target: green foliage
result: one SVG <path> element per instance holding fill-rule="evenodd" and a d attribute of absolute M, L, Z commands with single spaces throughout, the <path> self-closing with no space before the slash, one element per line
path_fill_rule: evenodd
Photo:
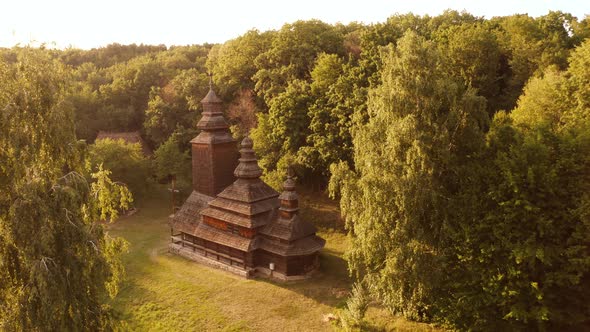
<path fill-rule="evenodd" d="M 461 330 L 576 330 L 587 326 L 589 316 L 590 234 L 587 209 L 590 184 L 590 126 L 585 94 L 587 66 L 583 65 L 590 44 L 585 43 L 573 52 L 568 71 L 547 70 L 544 75 L 530 81 L 513 114 L 497 113 L 484 141 L 484 130 L 487 126 L 482 99 L 444 74 L 448 60 L 426 41 L 408 32 L 384 61 L 382 85 L 369 93 L 369 122 L 354 131 L 354 170 L 344 163 L 332 165 L 331 193 L 341 195 L 341 205 L 352 241 L 347 257 L 351 271 L 365 282 L 375 296 L 391 310 L 416 319 L 431 319 Z"/>
<path fill-rule="evenodd" d="M 569 52 L 575 45 L 578 36 L 573 33 L 572 26 L 577 26 L 577 20 L 570 15 L 559 12 L 549 12 L 549 14 L 535 19 L 527 15 L 514 15 L 505 17 L 495 18 L 490 21 L 491 25 L 496 27 L 496 33 L 502 52 L 503 57 L 507 62 L 502 65 L 501 72 L 502 76 L 501 95 L 498 101 L 498 109 L 513 109 L 527 80 L 535 73 L 539 73 L 552 66 L 556 66 L 560 69 L 566 69 Z"/>
<path fill-rule="evenodd" d="M 258 127 L 252 130 L 252 137 L 255 142 L 255 149 L 259 158 L 259 165 L 267 172 L 274 171 L 281 159 L 288 158 L 287 155 L 294 155 L 300 146 L 303 146 L 309 133 L 309 121 L 307 110 L 311 99 L 310 92 L 310 85 L 305 81 L 299 80 L 295 80 L 290 82 L 285 91 L 276 96 L 271 102 L 268 114 L 258 113 Z"/>
<path fill-rule="evenodd" d="M 517 131 L 512 144 L 507 144 L 506 150 L 496 152 L 494 165 L 499 171 L 500 178 L 489 185 L 489 196 L 494 202 L 484 217 L 485 225 L 494 225 L 492 243 L 480 240 L 479 249 L 483 254 L 478 258 L 486 265 L 477 270 L 486 284 L 492 303 L 499 307 L 498 316 L 510 321 L 512 325 L 527 328 L 549 326 L 561 329 L 567 326 L 582 326 L 587 319 L 589 292 L 583 284 L 590 271 L 590 262 L 586 252 L 590 248 L 589 225 L 580 217 L 580 209 L 586 199 L 585 194 L 590 188 L 590 158 L 590 137 L 587 132 L 557 134 L 539 125 L 533 131 L 522 134 Z"/>
<path fill-rule="evenodd" d="M 438 268 L 441 246 L 446 241 L 444 231 L 450 217 L 446 207 L 460 173 L 454 170 L 483 145 L 482 126 L 486 124 L 485 102 L 470 90 L 449 79 L 442 70 L 443 59 L 434 44 L 409 31 L 398 42 L 397 48 L 390 51 L 385 59 L 381 86 L 369 95 L 369 122 L 356 130 L 353 136 L 355 172 L 351 171 L 343 164 L 333 167 L 332 189 L 340 189 L 342 211 L 346 219 L 346 227 L 353 236 L 351 249 L 347 253 L 350 270 L 358 277 L 366 278 L 370 288 L 394 313 L 399 312 L 416 319 L 425 318 L 430 314 L 429 303 L 437 297 L 436 289 L 444 276 Z"/>
<path fill-rule="evenodd" d="M 267 51 L 260 53 L 252 51 L 261 39 L 260 35 L 252 32 L 240 39 L 227 44 L 228 51 L 252 39 L 251 48 L 247 48 L 248 59 L 255 57 L 255 69 L 248 65 L 248 75 L 254 72 L 251 80 L 242 75 L 241 83 L 249 87 L 254 81 L 258 111 L 269 113 L 261 116 L 259 126 L 266 128 L 263 135 L 269 144 L 260 144 L 258 152 L 262 159 L 268 159 L 267 165 L 274 165 L 287 154 L 295 155 L 297 164 L 305 167 L 304 179 L 316 183 L 324 183 L 329 175 L 329 166 L 340 161 L 352 162 L 351 133 L 356 125 L 367 121 L 366 104 L 366 87 L 375 87 L 381 83 L 384 55 L 388 54 L 387 46 L 397 42 L 408 29 L 433 42 L 447 58 L 440 64 L 444 72 L 459 84 L 473 88 L 475 93 L 486 99 L 486 107 L 490 116 L 502 109 L 513 109 L 528 79 L 550 67 L 564 68 L 567 56 L 579 37 L 575 31 L 581 31 L 576 19 L 567 14 L 555 11 L 537 19 L 524 15 L 517 15 L 486 20 L 465 12 L 447 11 L 436 17 L 408 14 L 391 16 L 386 22 L 368 26 L 337 26 L 334 30 L 316 21 L 298 22 L 284 27 L 273 35 Z M 279 125 L 277 135 L 272 121 L 288 107 L 299 107 L 302 97 L 294 95 L 286 90 L 303 81 L 310 85 L 310 97 L 307 103 L 307 118 L 301 117 L 302 123 L 292 128 Z M 221 49 L 212 55 L 212 64 L 220 63 L 223 58 Z M 301 134 L 301 127 L 307 128 L 305 142 L 290 139 Z M 312 34 L 332 36 L 320 44 Z M 239 62 L 244 60 L 236 55 L 229 58 Z M 267 172 L 273 171 L 275 167 L 264 167 Z M 282 148 L 286 140 L 289 149 Z M 338 46 L 339 39 L 345 48 Z"/>
<path fill-rule="evenodd" d="M 90 184 L 79 174 L 83 169 L 83 157 L 80 144 L 76 142 L 74 128 L 74 113 L 66 95 L 68 91 L 67 76 L 64 66 L 49 57 L 43 50 L 20 49 L 14 64 L 0 61 L 0 187 L 0 329 L 11 331 L 48 330 L 112 329 L 112 312 L 104 302 L 107 295 L 114 296 L 123 274 L 123 269 L 118 257 L 126 248 L 124 240 L 108 238 L 98 221 L 100 214 L 110 213 L 110 208 L 118 205 L 105 198 L 110 190 L 121 193 L 126 197 L 118 202 L 124 206 L 130 198 L 125 190 L 117 186 L 106 188 L 102 185 L 109 182 L 105 173 L 97 175 L 104 181 Z"/>
<path fill-rule="evenodd" d="M 261 33 L 256 30 L 250 30 L 240 37 L 230 40 L 221 45 L 216 45 L 209 54 L 207 61 L 208 68 L 213 74 L 213 79 L 218 87 L 218 91 L 221 96 L 233 98 L 237 96 L 237 92 L 243 89 L 254 90 L 254 82 L 252 78 L 256 73 L 258 69 L 255 64 L 256 58 L 271 47 L 272 40 L 276 32 L 270 31 Z"/>
<path fill-rule="evenodd" d="M 191 160 L 187 151 L 182 151 L 178 141 L 177 135 L 172 135 L 162 144 L 159 147 L 154 153 L 155 175 L 161 180 L 165 179 L 167 180 L 173 177 L 181 183 L 186 185 L 191 183 L 190 171 L 191 169 Z"/>
<path fill-rule="evenodd" d="M 543 124 L 550 126 L 555 130 L 580 126 L 585 126 L 590 120 L 589 116 L 590 102 L 590 75 L 587 69 L 590 65 L 590 41 L 586 41 L 572 52 L 570 59 L 570 66 L 567 71 L 561 72 L 554 68 L 547 69 L 542 76 L 532 78 L 525 87 L 523 95 L 519 99 L 517 108 L 510 114 L 517 125 L 533 127 Z"/>
<path fill-rule="evenodd" d="M 360 283 L 358 282 L 353 285 L 351 294 L 349 298 L 346 302 L 346 307 L 340 315 L 340 320 L 345 330 L 350 330 L 354 327 L 360 327 L 364 318 L 370 302 L 370 298 L 367 289 Z"/>
<path fill-rule="evenodd" d="M 571 92 L 571 96 L 568 96 L 574 106 L 570 113 L 566 115 L 566 116 L 572 124 L 582 126 L 590 122 L 590 70 L 587 69 L 590 68 L 590 39 L 586 39 L 582 44 L 572 52 L 572 55 L 569 60 L 570 65 L 567 72 L 568 74 L 568 88 Z"/>
<path fill-rule="evenodd" d="M 126 63 L 121 63 L 109 68 L 107 76 L 109 79 L 109 83 L 101 85 L 98 90 L 104 103 L 104 107 L 98 110 L 99 117 L 107 119 L 106 128 L 101 128 L 108 130 L 115 130 L 119 128 L 132 129 L 139 129 L 144 119 L 144 114 L 149 98 L 149 94 L 154 83 L 160 81 L 163 70 L 161 63 L 151 56 L 136 57 Z"/>
<path fill-rule="evenodd" d="M 104 165 L 100 164 L 97 172 L 91 174 L 92 179 L 96 179 L 90 185 L 90 193 L 98 202 L 101 220 L 116 220 L 120 209 L 128 209 L 133 201 L 133 197 L 127 188 L 123 185 L 114 182 L 110 179 L 111 171 L 102 169 Z"/>
<path fill-rule="evenodd" d="M 519 99 L 517 107 L 511 112 L 511 117 L 516 124 L 532 127 L 537 127 L 541 125 L 547 125 L 560 127 L 565 123 L 561 120 L 564 112 L 571 108 L 565 90 L 565 79 L 563 74 L 555 69 L 551 68 L 545 72 L 542 77 L 534 77 L 529 81 L 524 89 L 523 93 Z"/>
<path fill-rule="evenodd" d="M 311 70 L 318 55 L 323 52 L 331 54 L 344 54 L 343 37 L 333 26 L 317 20 L 309 21 L 300 21 L 290 24 L 285 24 L 274 37 L 270 48 L 256 58 L 255 62 L 258 70 L 254 76 L 255 88 L 258 94 L 263 97 L 267 105 L 271 106 L 272 100 L 286 89 L 292 80 L 309 80 Z"/>
<path fill-rule="evenodd" d="M 535 123 L 525 127 L 514 125 L 509 117 L 500 112 L 496 117 L 488 138 L 488 153 L 481 163 L 487 165 L 479 176 L 481 181 L 471 194 L 483 197 L 475 201 L 478 211 L 462 228 L 450 253 L 459 259 L 453 265 L 461 267 L 450 273 L 456 282 L 450 284 L 454 296 L 443 304 L 445 320 L 462 329 L 577 330 L 587 325 L 590 293 L 586 285 L 590 269 L 587 251 L 590 247 L 589 226 L 582 210 L 586 207 L 590 165 L 588 157 L 590 143 L 587 129 L 581 130 L 554 131 L 559 126 L 547 122 Z"/>
<path fill-rule="evenodd" d="M 360 66 L 366 71 L 372 86 L 380 84 L 380 72 L 382 68 L 382 48 L 388 45 L 396 43 L 398 39 L 402 37 L 407 30 L 410 30 L 425 38 L 430 39 L 438 30 L 443 31 L 453 26 L 468 23 L 474 23 L 479 20 L 469 13 L 450 10 L 446 10 L 440 15 L 435 17 L 414 15 L 413 13 L 403 14 L 396 14 L 388 18 L 385 22 L 375 24 L 366 28 L 361 35 L 361 46 L 362 50 L 360 62 Z"/>
<path fill-rule="evenodd" d="M 125 46 L 114 44 L 104 48 L 87 51 L 71 49 L 62 52 L 54 51 L 59 59 L 73 66 L 74 93 L 69 97 L 76 111 L 76 127 L 78 137 L 92 142 L 99 130 L 118 131 L 131 131 L 140 130 L 144 124 L 145 130 L 156 145 L 164 141 L 178 126 L 193 127 L 196 115 L 191 112 L 200 108 L 199 102 L 208 87 L 205 67 L 205 63 L 211 45 L 198 45 L 167 48 L 163 46 L 129 45 Z"/>
<path fill-rule="evenodd" d="M 162 143 L 179 128 L 187 128 L 196 127 L 197 111 L 200 110 L 200 99 L 206 94 L 208 87 L 207 83 L 208 79 L 204 73 L 200 73 L 195 69 L 183 70 L 162 88 L 153 88 L 151 92 L 150 97 L 145 114 L 145 119 L 143 126 L 148 137 L 157 145 Z"/>
<path fill-rule="evenodd" d="M 160 52 L 166 50 L 166 46 L 162 45 L 155 46 L 142 44 L 138 45 L 134 44 L 126 45 L 122 45 L 117 43 L 113 43 L 101 48 L 97 48 L 86 51 L 70 48 L 65 50 L 61 57 L 64 64 L 74 66 L 80 66 L 89 63 L 99 68 L 104 68 L 112 66 L 118 63 L 126 62 L 135 57 L 151 53 Z"/>
<path fill-rule="evenodd" d="M 150 182 L 149 175 L 149 164 L 142 152 L 141 147 L 139 143 L 132 144 L 126 142 L 122 139 L 114 140 L 109 138 L 98 140 L 89 147 L 89 159 L 92 170 L 100 170 L 103 168 L 109 171 L 114 181 L 125 184 L 131 191 L 135 195 L 141 195 L 145 193 Z"/>
<path fill-rule="evenodd" d="M 324 178 L 328 177 L 330 164 L 340 161 L 352 161 L 352 139 L 351 134 L 353 123 L 362 121 L 366 112 L 366 87 L 368 83 L 359 67 L 350 62 L 346 63 L 336 55 L 323 54 L 319 57 L 312 73 L 311 93 L 314 101 L 307 111 L 310 119 L 309 128 L 311 132 L 306 140 L 307 144 L 299 149 L 298 154 L 301 164 L 319 174 Z"/>
<path fill-rule="evenodd" d="M 500 80 L 500 58 L 501 54 L 499 45 L 494 34 L 486 25 L 479 24 L 472 24 L 454 25 L 445 30 L 438 30 L 439 38 L 442 39 L 443 51 L 447 53 L 449 59 L 448 70 L 451 75 L 462 78 L 467 84 L 477 89 L 479 95 L 485 97 L 488 101 L 488 109 L 490 114 L 495 113 L 498 109 L 496 97 L 499 95 L 500 87 L 498 83 Z"/>

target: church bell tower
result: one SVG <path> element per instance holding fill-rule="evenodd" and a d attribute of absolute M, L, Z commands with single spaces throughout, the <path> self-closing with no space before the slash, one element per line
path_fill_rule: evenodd
<path fill-rule="evenodd" d="M 201 102 L 203 109 L 202 116 L 196 127 L 201 131 L 195 138 L 191 140 L 192 148 L 192 168 L 193 186 L 194 190 L 201 193 L 212 197 L 219 193 L 229 185 L 233 183 L 235 179 L 233 172 L 238 163 L 237 143 L 233 138 L 229 129 L 229 125 L 223 116 L 222 105 L 222 101 L 215 93 L 212 88 L 212 84 L 210 81 L 210 89 L 208 93 Z"/>

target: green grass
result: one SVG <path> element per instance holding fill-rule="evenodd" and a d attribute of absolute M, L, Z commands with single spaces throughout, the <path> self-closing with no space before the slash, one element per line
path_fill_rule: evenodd
<path fill-rule="evenodd" d="M 146 198 L 135 215 L 122 218 L 108 226 L 110 235 L 124 237 L 130 244 L 130 252 L 123 257 L 127 272 L 127 277 L 118 296 L 111 303 L 118 317 L 124 324 L 126 330 L 141 331 L 330 331 L 335 329 L 331 323 L 323 322 L 323 316 L 329 313 L 337 314 L 338 310 L 343 307 L 351 285 L 345 262 L 342 256 L 347 244 L 335 203 L 323 196 L 304 193 L 302 198 L 303 216 L 315 220 L 320 228 L 320 235 L 327 240 L 326 248 L 321 253 L 321 268 L 316 277 L 311 280 L 284 284 L 263 280 L 247 280 L 222 271 L 206 267 L 167 252 L 170 230 L 166 220 L 170 212 L 166 196 Z M 371 307 L 367 315 L 367 330 L 431 331 L 432 327 L 389 316 L 383 309 Z"/>

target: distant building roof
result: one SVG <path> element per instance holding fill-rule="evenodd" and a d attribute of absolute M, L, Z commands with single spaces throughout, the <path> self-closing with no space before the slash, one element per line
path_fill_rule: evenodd
<path fill-rule="evenodd" d="M 151 156 L 152 152 L 140 135 L 139 131 L 127 132 L 117 132 L 99 131 L 96 140 L 106 139 L 110 139 L 115 140 L 121 139 L 128 143 L 134 144 L 135 143 L 139 143 L 142 149 L 143 154 L 147 156 Z"/>

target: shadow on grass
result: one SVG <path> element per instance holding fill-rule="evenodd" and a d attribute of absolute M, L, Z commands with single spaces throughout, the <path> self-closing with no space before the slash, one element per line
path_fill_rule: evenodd
<path fill-rule="evenodd" d="M 324 249 L 320 254 L 320 268 L 310 279 L 295 281 L 284 282 L 262 278 L 256 279 L 257 281 L 274 285 L 302 295 L 324 305 L 335 308 L 343 308 L 349 293 L 352 281 L 348 275 L 347 264 L 345 260 L 336 252 L 329 249 Z"/>
<path fill-rule="evenodd" d="M 302 219 L 310 221 L 317 227 L 322 229 L 340 232 L 344 233 L 344 223 L 341 217 L 340 210 L 338 206 L 338 202 L 329 198 L 325 192 L 312 191 L 305 188 L 299 188 L 297 189 L 300 194 L 300 200 L 299 204 L 300 208 L 300 214 Z"/>

